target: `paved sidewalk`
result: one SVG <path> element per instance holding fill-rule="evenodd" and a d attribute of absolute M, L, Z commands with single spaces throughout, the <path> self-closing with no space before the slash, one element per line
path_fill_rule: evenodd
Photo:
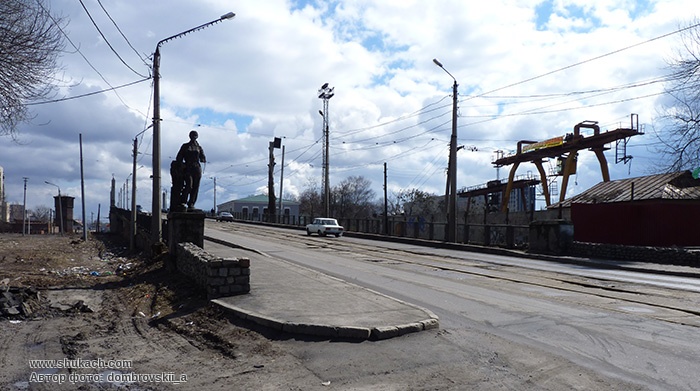
<path fill-rule="evenodd" d="M 214 255 L 224 257 L 251 257 L 251 292 L 247 294 L 211 300 L 240 317 L 264 326 L 290 333 L 342 339 L 378 340 L 439 327 L 438 318 L 430 311 L 371 290 L 344 281 L 296 264 L 262 255 L 257 255 L 224 245 L 224 240 L 206 236 L 205 250 Z"/>

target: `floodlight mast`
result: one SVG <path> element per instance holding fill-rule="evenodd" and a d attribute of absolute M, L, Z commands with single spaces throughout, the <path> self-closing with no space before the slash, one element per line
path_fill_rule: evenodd
<path fill-rule="evenodd" d="M 323 111 L 319 110 L 319 114 L 323 117 L 323 130 L 324 134 L 323 143 L 323 171 L 322 184 L 324 195 L 323 194 L 324 216 L 326 217 L 330 217 L 330 196 L 329 173 L 329 130 L 328 107 L 328 100 L 334 96 L 334 87 L 329 87 L 329 83 L 324 83 L 318 91 L 318 97 L 323 100 Z"/>

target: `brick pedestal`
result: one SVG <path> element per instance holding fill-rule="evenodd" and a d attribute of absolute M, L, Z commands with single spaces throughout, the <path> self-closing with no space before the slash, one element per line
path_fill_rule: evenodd
<path fill-rule="evenodd" d="M 170 254 L 176 254 L 177 244 L 189 242 L 203 249 L 204 241 L 204 229 L 205 213 L 202 211 L 193 211 L 191 212 L 172 212 L 168 214 L 168 246 Z"/>

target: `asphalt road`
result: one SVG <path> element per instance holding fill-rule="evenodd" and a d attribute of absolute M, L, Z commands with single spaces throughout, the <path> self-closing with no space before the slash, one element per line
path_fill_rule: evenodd
<path fill-rule="evenodd" d="M 440 317 L 441 329 L 431 334 L 410 336 L 397 341 L 342 346 L 321 342 L 310 344 L 287 343 L 302 357 L 308 357 L 309 368 L 337 379 L 379 376 L 385 366 L 405 366 L 407 371 L 438 371 L 443 379 L 457 378 L 459 371 L 483 371 L 483 379 L 497 379 L 503 388 L 520 387 L 526 381 L 543 389 L 573 388 L 618 389 L 699 390 L 697 355 L 700 347 L 697 335 L 700 319 L 697 306 L 700 301 L 700 284 L 693 278 L 586 267 L 575 265 L 341 237 L 309 237 L 302 231 L 207 222 L 207 228 L 228 231 L 232 242 L 259 252 L 253 256 L 272 256 L 302 265 L 429 309 Z M 457 363 L 472 363 L 468 369 Z"/>

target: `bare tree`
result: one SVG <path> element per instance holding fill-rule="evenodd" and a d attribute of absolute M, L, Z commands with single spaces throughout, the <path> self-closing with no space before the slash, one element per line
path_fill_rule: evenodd
<path fill-rule="evenodd" d="M 44 205 L 39 205 L 41 206 L 36 206 L 33 210 L 29 211 L 34 217 L 35 219 L 40 221 L 47 222 L 51 219 L 51 216 L 53 212 L 53 209 L 49 207 Z"/>
<path fill-rule="evenodd" d="M 696 18 L 682 34 L 682 45 L 675 58 L 669 62 L 669 67 L 672 72 L 670 80 L 666 86 L 667 92 L 672 101 L 664 106 L 662 115 L 656 121 L 662 125 L 655 133 L 662 146 L 659 151 L 663 159 L 666 171 L 676 171 L 700 167 L 700 31 L 699 22 Z"/>
<path fill-rule="evenodd" d="M 52 16 L 42 0 L 1 0 L 0 5 L 0 135 L 16 137 L 17 124 L 31 119 L 26 103 L 48 96 L 52 92 L 54 79 L 57 68 L 57 55 L 65 48 L 61 29 L 64 19 Z"/>
<path fill-rule="evenodd" d="M 350 176 L 341 182 L 332 190 L 333 206 L 334 215 L 344 218 L 364 218 L 372 216 L 374 212 L 376 194 L 371 188 L 371 181 L 361 176 Z"/>
<path fill-rule="evenodd" d="M 307 183 L 306 187 L 299 196 L 300 208 L 300 213 L 312 218 L 317 217 L 322 213 L 322 197 L 320 188 L 317 182 L 311 180 Z"/>
<path fill-rule="evenodd" d="M 398 204 L 400 207 L 401 212 L 409 216 L 426 216 L 438 214 L 441 214 L 441 202 L 444 198 L 421 190 L 416 188 L 411 189 L 401 189 L 396 195 Z"/>

